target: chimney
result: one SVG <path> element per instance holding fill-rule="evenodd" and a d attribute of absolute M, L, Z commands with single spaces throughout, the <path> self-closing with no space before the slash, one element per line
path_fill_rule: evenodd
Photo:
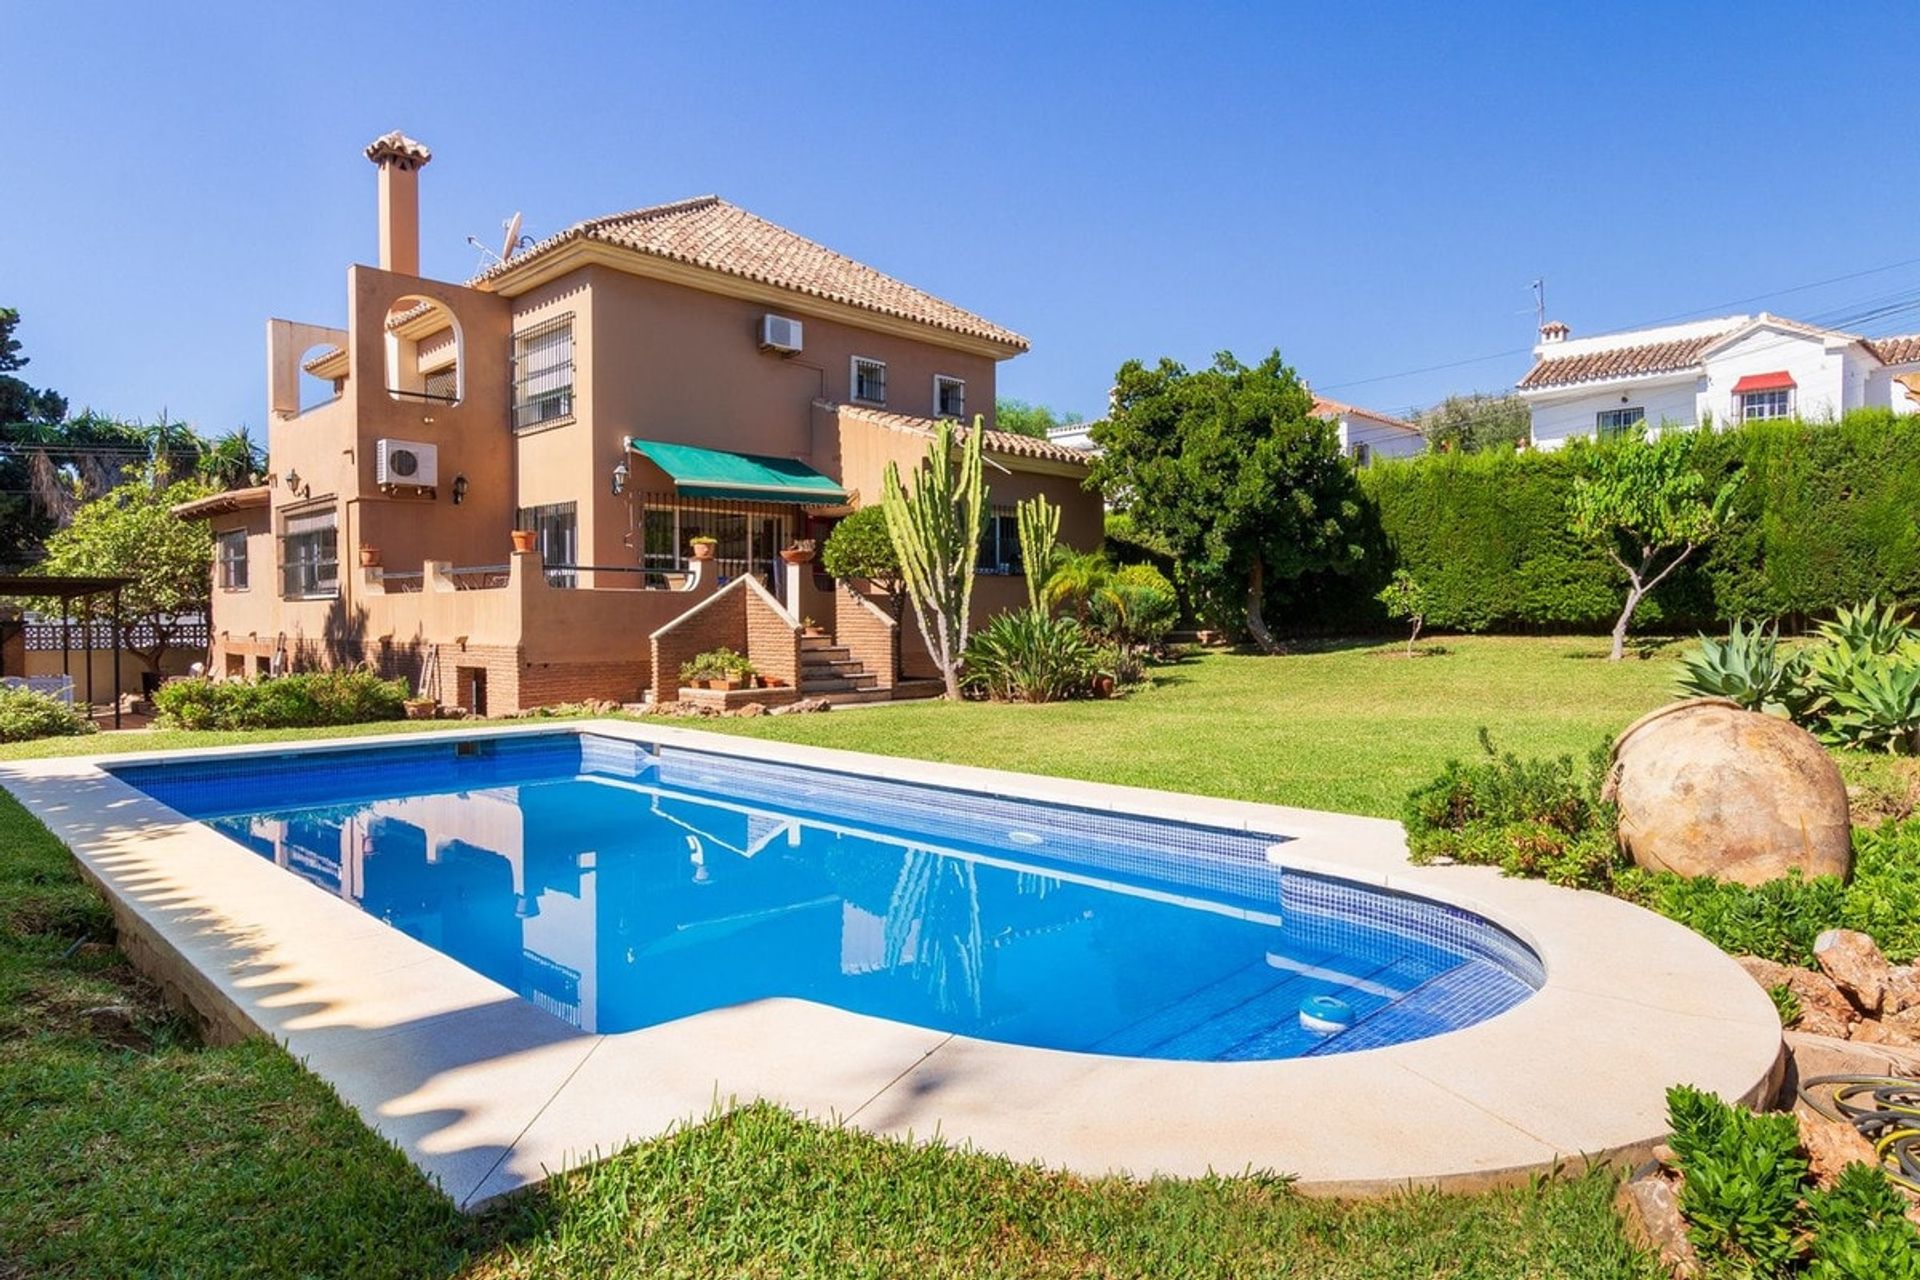
<path fill-rule="evenodd" d="M 1570 328 L 1566 323 L 1555 320 L 1547 322 L 1540 327 L 1539 332 L 1541 345 L 1561 343 L 1570 335 Z"/>
<path fill-rule="evenodd" d="M 365 150 L 366 157 L 378 167 L 379 266 L 382 270 L 409 276 L 419 276 L 419 228 L 418 171 L 432 159 L 429 148 L 396 130 L 375 139 Z"/>

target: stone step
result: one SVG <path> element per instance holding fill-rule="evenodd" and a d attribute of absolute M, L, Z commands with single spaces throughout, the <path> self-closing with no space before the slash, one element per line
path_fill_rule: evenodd
<path fill-rule="evenodd" d="M 800 691 L 803 696 L 833 692 L 858 690 L 862 691 L 876 689 L 877 677 L 869 673 L 862 672 L 857 674 L 815 677 L 803 676 L 800 685 Z"/>

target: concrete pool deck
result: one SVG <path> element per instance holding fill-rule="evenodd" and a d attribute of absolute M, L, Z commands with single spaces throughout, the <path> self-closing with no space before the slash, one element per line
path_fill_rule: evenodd
<path fill-rule="evenodd" d="M 1666 1134 L 1664 1089 L 1685 1082 L 1749 1104 L 1771 1096 L 1783 1063 L 1781 1025 L 1768 995 L 1715 946 L 1677 924 L 1605 895 L 1503 877 L 1489 868 L 1410 866 L 1399 825 L 1390 821 L 743 739 L 633 720 L 488 726 L 387 737 L 248 745 L 189 753 L 191 759 L 289 754 L 533 733 L 578 732 L 889 779 L 1283 835 L 1279 864 L 1418 895 L 1476 912 L 1520 937 L 1544 962 L 1547 982 L 1533 997 L 1488 1021 L 1427 1039 L 1326 1057 L 1226 1063 L 1109 1057 L 984 1041 L 789 999 L 760 1000 L 618 1035 L 582 1032 L 487 978 L 152 799 L 100 767 L 188 757 L 176 751 L 0 764 L 0 783 L 69 846 L 112 904 L 128 956 L 225 1039 L 264 1033 L 284 1045 L 466 1209 L 710 1114 L 715 1106 L 763 1098 L 817 1118 L 885 1135 L 946 1141 L 1088 1174 L 1194 1175 L 1254 1170 L 1295 1175 L 1305 1193 L 1366 1196 L 1415 1185 L 1474 1191 L 1588 1159 L 1637 1160 Z"/>

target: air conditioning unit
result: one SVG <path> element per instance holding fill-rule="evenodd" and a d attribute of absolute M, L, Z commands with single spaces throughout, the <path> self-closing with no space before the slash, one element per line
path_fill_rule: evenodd
<path fill-rule="evenodd" d="M 383 438 L 376 442 L 376 483 L 385 486 L 433 487 L 437 485 L 437 446 L 433 444 Z"/>
<path fill-rule="evenodd" d="M 769 313 L 762 317 L 760 347 L 764 350 L 770 350 L 788 354 L 801 352 L 803 348 L 803 324 L 798 320 Z"/>

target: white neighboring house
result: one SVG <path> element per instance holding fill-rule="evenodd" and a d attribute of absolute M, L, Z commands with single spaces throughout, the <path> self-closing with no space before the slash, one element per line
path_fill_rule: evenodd
<path fill-rule="evenodd" d="M 1569 440 L 1665 424 L 1682 427 L 1780 417 L 1831 419 L 1861 407 L 1886 407 L 1898 413 L 1920 412 L 1920 335 L 1870 338 L 1764 314 L 1727 317 L 1576 339 L 1565 324 L 1553 321 L 1542 327 L 1534 365 L 1516 385 L 1531 411 L 1532 444 L 1541 449 L 1557 449 Z"/>
<path fill-rule="evenodd" d="M 1359 467 L 1369 466 L 1375 458 L 1405 457 L 1420 453 L 1424 448 L 1424 436 L 1416 424 L 1395 417 L 1316 396 L 1313 403 L 1313 415 L 1336 423 L 1340 450 Z M 1049 442 L 1091 452 L 1098 452 L 1090 433 L 1100 423 L 1076 422 L 1052 428 L 1048 433 Z"/>
<path fill-rule="evenodd" d="M 1377 458 L 1400 458 L 1413 456 L 1424 451 L 1425 440 L 1420 428 L 1412 422 L 1374 411 L 1315 396 L 1313 407 L 1314 416 L 1336 423 L 1341 452 L 1359 467 L 1369 466 Z"/>

